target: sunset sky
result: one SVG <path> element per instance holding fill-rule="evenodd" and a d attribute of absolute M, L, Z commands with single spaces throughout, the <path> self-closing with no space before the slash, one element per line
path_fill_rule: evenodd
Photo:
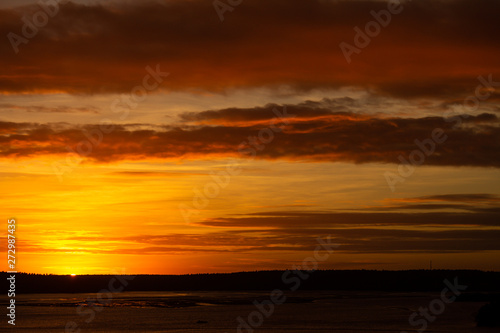
<path fill-rule="evenodd" d="M 387 1 L 271 0 L 245 0 L 220 12 L 211 0 L 102 1 L 80 0 L 44 8 L 32 0 L 0 1 L 0 175 L 2 187 L 0 202 L 5 236 L 9 217 L 17 220 L 17 270 L 32 273 L 81 274 L 124 273 L 135 274 L 174 274 L 292 268 L 314 252 L 318 237 L 332 237 L 340 246 L 319 268 L 332 269 L 394 269 L 427 268 L 431 259 L 435 268 L 462 268 L 500 270 L 500 119 L 500 1 L 488 0 L 416 0 L 399 3 L 397 13 L 390 14 Z M 389 13 L 388 21 L 364 40 L 356 35 L 383 13 Z M 347 60 L 341 46 L 348 44 L 356 49 Z M 6 253 L 4 237 L 0 248 Z"/>

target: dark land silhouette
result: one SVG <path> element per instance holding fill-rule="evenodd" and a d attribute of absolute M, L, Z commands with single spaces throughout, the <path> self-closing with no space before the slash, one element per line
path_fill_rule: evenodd
<path fill-rule="evenodd" d="M 374 270 L 318 270 L 313 272 L 300 271 L 301 276 L 306 278 L 299 278 L 298 272 L 290 271 L 263 271 L 228 273 L 173 275 L 125 275 L 127 282 L 122 291 L 224 291 L 267 290 L 280 289 L 288 292 L 293 286 L 301 290 L 374 291 L 401 292 L 414 292 L 441 291 L 445 286 L 444 279 L 453 282 L 457 277 L 459 285 L 467 285 L 467 292 L 463 297 L 489 298 L 492 294 L 500 292 L 500 272 L 488 272 L 476 270 L 414 270 L 396 271 Z M 80 275 L 76 276 L 62 275 L 48 275 L 24 273 L 16 273 L 16 293 L 92 293 L 108 288 L 109 283 L 116 275 Z M 1 271 L 0 276 L 4 283 L 8 283 L 7 278 L 10 274 Z"/>

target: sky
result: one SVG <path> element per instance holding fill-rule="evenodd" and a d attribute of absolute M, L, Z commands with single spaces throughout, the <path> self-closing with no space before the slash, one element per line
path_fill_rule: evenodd
<path fill-rule="evenodd" d="M 499 2 L 491 0 L 349 1 L 258 0 L 235 2 L 190 0 L 126 1 L 42 1 L 45 6 L 29 0 L 0 2 L 0 143 L 1 213 L 5 227 L 0 248 L 6 253 L 7 219 L 16 218 L 17 271 L 58 274 L 178 274 L 299 268 L 314 252 L 319 238 L 333 240 L 340 247 L 317 266 L 322 269 L 427 269 L 431 260 L 434 268 L 500 270 L 500 121 Z"/>

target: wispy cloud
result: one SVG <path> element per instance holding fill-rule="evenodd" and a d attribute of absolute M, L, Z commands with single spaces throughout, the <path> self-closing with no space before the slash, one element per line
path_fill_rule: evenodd
<path fill-rule="evenodd" d="M 326 235 L 332 235 L 337 243 L 342 243 L 341 253 L 463 253 L 500 250 L 500 244 L 497 240 L 500 236 L 500 211 L 492 212 L 432 213 L 406 213 L 401 209 L 388 213 L 375 211 L 368 209 L 355 212 L 292 212 L 288 211 L 258 212 L 241 216 L 224 217 L 207 219 L 197 224 L 208 230 L 191 233 L 146 234 L 117 236 L 87 235 L 49 235 L 42 240 L 23 246 L 25 252 L 70 252 L 155 255 L 162 254 L 225 253 L 252 253 L 264 251 L 310 251 L 315 248 L 314 238 Z M 64 243 L 64 247 L 52 247 L 48 245 L 53 240 L 55 244 Z M 79 247 L 81 243 L 86 244 L 85 248 Z"/>
<path fill-rule="evenodd" d="M 24 106 L 11 104 L 7 104 L 3 103 L 5 104 L 0 104 L 0 109 L 20 110 L 22 111 L 38 113 L 88 113 L 99 114 L 100 109 L 96 107 L 92 106 L 81 107 L 59 106 L 48 107 L 46 106 L 34 105 Z"/>

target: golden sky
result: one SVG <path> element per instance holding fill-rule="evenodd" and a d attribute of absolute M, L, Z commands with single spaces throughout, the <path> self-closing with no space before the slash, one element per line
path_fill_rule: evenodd
<path fill-rule="evenodd" d="M 331 236 L 341 246 L 319 268 L 352 269 L 390 269 L 427 268 L 431 259 L 434 267 L 500 270 L 500 82 L 498 2 L 485 0 L 417 1 L 400 3 L 400 11 L 346 62 L 340 43 L 356 44 L 356 27 L 363 27 L 388 8 L 385 1 L 252 0 L 226 11 L 222 22 L 211 1 L 85 1 L 71 1 L 48 9 L 30 0 L 1 2 L 0 13 L 0 91 L 0 176 L 3 186 L 0 203 L 3 219 L 17 218 L 17 270 L 36 273 L 87 274 L 116 272 L 170 274 L 292 268 L 313 252 L 318 238 Z M 46 15 L 46 24 L 27 26 Z"/>

